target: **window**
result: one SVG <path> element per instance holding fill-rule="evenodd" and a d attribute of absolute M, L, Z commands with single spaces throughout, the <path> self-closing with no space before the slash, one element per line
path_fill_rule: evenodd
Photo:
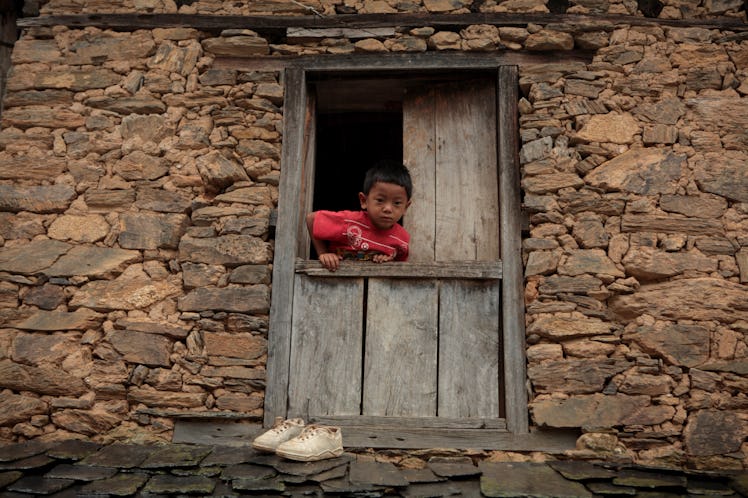
<path fill-rule="evenodd" d="M 275 252 L 265 421 L 269 424 L 275 416 L 302 416 L 312 420 L 346 426 L 346 445 L 393 447 L 452 446 L 521 448 L 527 432 L 521 260 L 519 238 L 519 180 L 516 159 L 517 70 L 514 66 L 498 67 L 494 60 L 475 65 L 456 56 L 445 58 L 435 67 L 433 58 L 422 64 L 396 57 L 328 65 L 330 59 L 287 70 L 284 138 L 278 228 Z M 414 202 L 404 222 L 412 237 L 412 262 L 386 265 L 348 265 L 332 275 L 309 257 L 309 241 L 303 221 L 305 213 L 314 208 L 347 209 L 339 193 L 356 199 L 364 172 L 377 158 L 400 154 L 414 177 Z"/>

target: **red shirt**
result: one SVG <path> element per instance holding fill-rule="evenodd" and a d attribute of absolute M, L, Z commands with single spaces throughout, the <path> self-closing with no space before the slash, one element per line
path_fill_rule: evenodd
<path fill-rule="evenodd" d="M 408 250 L 410 237 L 407 231 L 397 223 L 387 230 L 379 230 L 374 227 L 365 211 L 321 211 L 315 212 L 313 228 L 313 238 L 326 241 L 329 245 L 329 250 L 353 259 L 371 259 L 371 255 L 378 253 L 394 256 L 394 261 L 406 261 L 408 257 Z"/>

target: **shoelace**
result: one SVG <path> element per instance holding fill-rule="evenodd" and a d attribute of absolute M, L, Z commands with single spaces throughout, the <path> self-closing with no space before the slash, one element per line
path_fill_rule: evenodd
<path fill-rule="evenodd" d="M 299 440 L 305 440 L 309 439 L 313 436 L 322 431 L 323 429 L 318 427 L 314 427 L 310 426 L 305 429 L 298 437 Z"/>
<path fill-rule="evenodd" d="M 286 430 L 291 428 L 291 424 L 286 421 L 282 422 L 279 426 L 273 427 L 272 431 L 276 433 L 279 433 Z"/>

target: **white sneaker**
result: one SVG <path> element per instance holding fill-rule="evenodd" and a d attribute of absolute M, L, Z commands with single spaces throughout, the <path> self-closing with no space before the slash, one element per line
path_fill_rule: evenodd
<path fill-rule="evenodd" d="M 296 418 L 285 420 L 281 417 L 276 417 L 272 428 L 254 439 L 252 446 L 255 450 L 270 452 L 274 452 L 280 444 L 285 442 L 299 435 L 305 427 L 305 422 L 300 418 Z"/>
<path fill-rule="evenodd" d="M 343 453 L 342 438 L 342 433 L 340 427 L 331 427 L 325 426 L 309 425 L 302 431 L 300 435 L 281 444 L 277 447 L 276 452 L 279 456 L 298 461 L 313 461 L 337 457 Z"/>

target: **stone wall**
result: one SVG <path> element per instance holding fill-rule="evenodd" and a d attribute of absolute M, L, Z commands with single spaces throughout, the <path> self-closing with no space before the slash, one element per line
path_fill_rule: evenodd
<path fill-rule="evenodd" d="M 15 46 L 0 134 L 0 370 L 0 439 L 7 441 L 34 438 L 90 437 L 100 440 L 169 439 L 175 411 L 262 415 L 273 243 L 271 218 L 278 199 L 283 95 L 280 71 L 240 71 L 214 68 L 216 56 L 444 51 L 592 51 L 591 61 L 520 66 L 520 123 L 523 200 L 531 225 L 522 247 L 526 265 L 527 347 L 531 424 L 538 427 L 585 429 L 574 457 L 622 458 L 668 466 L 741 469 L 747 465 L 748 392 L 748 50 L 746 30 L 615 22 L 609 16 L 624 15 L 699 21 L 720 16 L 745 24 L 742 2 L 726 0 L 643 2 L 662 8 L 642 12 L 636 1 L 569 1 L 565 14 L 606 15 L 606 21 L 517 26 L 473 25 L 460 29 L 402 26 L 380 37 L 270 40 L 251 30 L 227 30 L 219 34 L 184 28 L 120 31 L 59 26 L 27 29 Z M 131 12 L 252 15 L 391 13 L 546 12 L 564 3 L 540 0 L 308 1 L 51 0 L 42 6 L 41 15 Z"/>

